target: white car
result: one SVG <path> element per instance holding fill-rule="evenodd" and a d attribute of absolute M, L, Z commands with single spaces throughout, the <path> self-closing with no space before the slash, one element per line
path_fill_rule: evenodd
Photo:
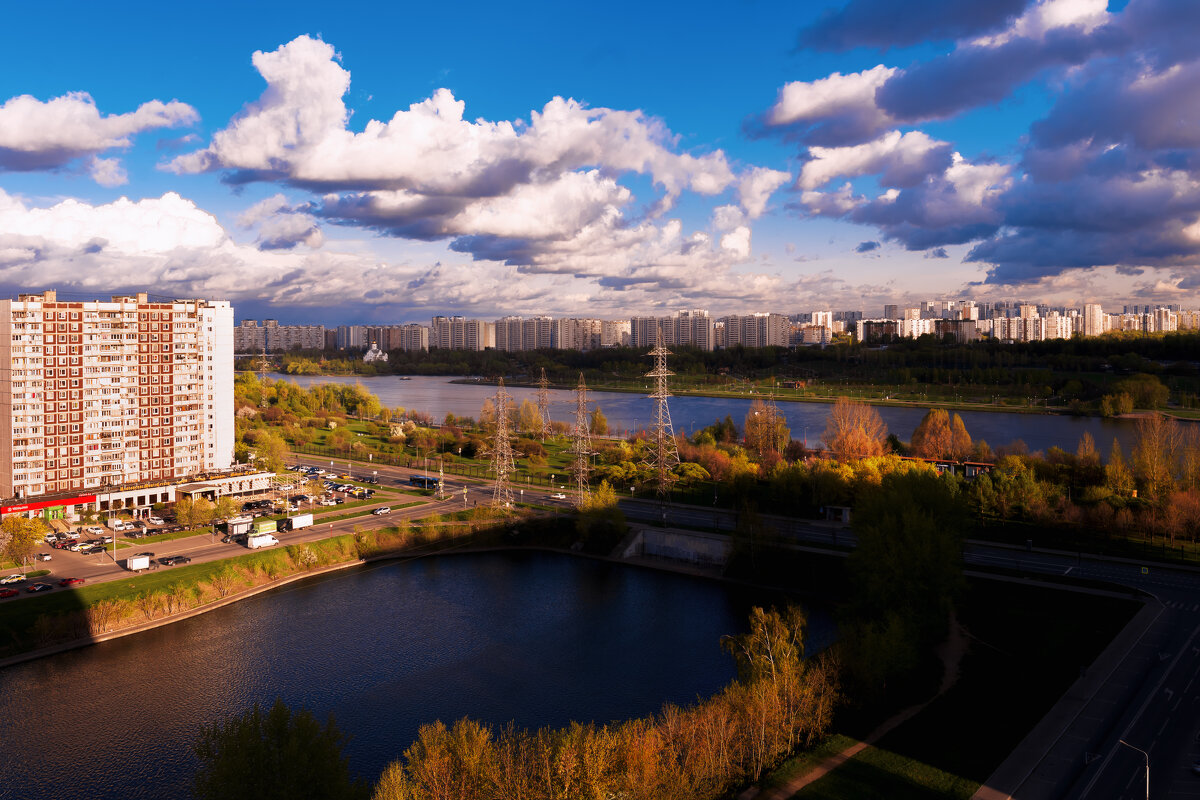
<path fill-rule="evenodd" d="M 105 528 L 98 526 L 90 526 L 83 529 L 83 533 L 90 535 L 100 535 L 105 533 Z M 76 532 L 74 535 L 68 534 L 70 536 L 77 539 L 79 535 Z"/>
<path fill-rule="evenodd" d="M 21 575 L 11 575 L 0 578 L 0 585 L 12 584 L 24 581 L 26 579 Z"/>
<path fill-rule="evenodd" d="M 382 515 L 390 513 L 391 511 L 390 507 L 385 506 L 374 509 L 371 513 L 375 515 Z"/>
<path fill-rule="evenodd" d="M 567 494 L 561 493 L 555 493 L 549 496 L 551 499 L 560 500 L 567 500 Z"/>
<path fill-rule="evenodd" d="M 152 525 L 165 525 L 165 520 L 156 516 L 149 516 L 146 521 Z"/>

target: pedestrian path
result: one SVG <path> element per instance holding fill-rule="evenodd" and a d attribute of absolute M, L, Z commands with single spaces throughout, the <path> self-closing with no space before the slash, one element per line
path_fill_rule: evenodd
<path fill-rule="evenodd" d="M 957 681 L 967 646 L 967 634 L 952 613 L 949 636 L 939 647 L 938 654 L 943 666 L 943 678 L 937 693 L 922 703 L 907 708 L 885 721 L 869 734 L 864 741 L 858 742 L 827 758 L 806 773 L 796 776 L 782 786 L 763 791 L 758 787 L 751 787 L 739 796 L 739 800 L 787 800 L 810 784 L 815 782 L 846 763 L 923 710 L 929 704 L 949 690 Z"/>

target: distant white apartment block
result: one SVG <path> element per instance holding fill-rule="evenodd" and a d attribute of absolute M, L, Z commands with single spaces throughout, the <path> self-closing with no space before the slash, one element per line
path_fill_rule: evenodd
<path fill-rule="evenodd" d="M 0 301 L 0 453 L 0 496 L 22 498 L 150 482 L 167 482 L 230 466 L 233 458 L 233 310 L 227 301 L 198 300 L 151 301 L 145 294 L 112 297 L 111 301 L 59 301 L 54 290 Z"/>
<path fill-rule="evenodd" d="M 706 310 L 700 309 L 680 310 L 674 315 L 666 317 L 631 317 L 631 346 L 636 348 L 653 347 L 660 331 L 665 346 L 690 346 L 705 350 L 713 350 L 715 345 L 714 320 Z"/>
<path fill-rule="evenodd" d="M 479 351 L 496 346 L 495 324 L 473 319 L 469 320 L 459 316 L 448 317 L 442 316 L 434 316 L 430 327 L 429 340 L 430 348 Z"/>
<path fill-rule="evenodd" d="M 735 315 L 724 318 L 723 342 L 719 342 L 718 346 L 728 347 L 741 346 L 751 348 L 774 346 L 788 347 L 791 324 L 785 315 L 777 313 L 756 313 L 748 315 Z M 820 314 L 828 314 L 826 327 L 833 328 L 832 312 L 816 312 Z"/>
<path fill-rule="evenodd" d="M 255 320 L 242 320 L 233 330 L 235 353 L 255 353 L 265 350 L 269 352 L 283 352 L 295 349 L 323 349 L 325 345 L 325 327 L 321 325 L 280 325 L 276 320 L 266 319 L 260 324 Z"/>

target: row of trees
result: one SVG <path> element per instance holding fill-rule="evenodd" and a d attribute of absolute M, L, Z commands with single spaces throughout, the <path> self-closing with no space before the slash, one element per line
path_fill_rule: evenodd
<path fill-rule="evenodd" d="M 494 728 L 465 718 L 448 726 L 440 721 L 421 727 L 416 741 L 381 776 L 372 796 L 377 800 L 544 800 L 621 797 L 633 800 L 700 800 L 724 797 L 733 789 L 757 778 L 789 755 L 818 741 L 828 729 L 839 695 L 836 661 L 830 656 L 804 658 L 805 615 L 798 607 L 753 610 L 748 633 L 722 640 L 736 661 L 739 678 L 716 695 L 687 709 L 668 705 L 652 717 L 605 725 L 574 723 L 563 729 Z M 242 716 L 204 728 L 193 747 L 201 763 L 192 789 L 196 798 L 355 798 L 364 796 L 363 786 L 351 778 L 340 750 L 345 740 L 332 721 L 322 726 L 306 711 L 293 714 L 279 702 L 265 713 L 256 706 Z"/>

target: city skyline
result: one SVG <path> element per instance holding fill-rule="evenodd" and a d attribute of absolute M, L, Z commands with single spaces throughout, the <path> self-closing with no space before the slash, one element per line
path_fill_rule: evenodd
<path fill-rule="evenodd" d="M 687 20 L 668 9 L 616 6 L 600 21 L 544 4 L 509 17 L 493 8 L 326 10 L 315 4 L 214 9 L 200 17 L 147 5 L 119 20 L 89 6 L 12 9 L 0 56 L 0 296 L 55 286 L 66 296 L 126 291 L 229 299 L 241 318 L 381 322 L 451 313 L 488 319 L 508 314 L 613 317 L 704 307 L 719 315 L 764 308 L 873 308 L 935 296 L 986 301 L 1024 297 L 1058 305 L 1195 304 L 1200 243 L 1200 6 L 1168 0 L 1007 0 L 975 7 L 932 1 L 918 9 L 885 0 L 851 0 L 798 9 L 779 3 L 694 6 Z"/>

